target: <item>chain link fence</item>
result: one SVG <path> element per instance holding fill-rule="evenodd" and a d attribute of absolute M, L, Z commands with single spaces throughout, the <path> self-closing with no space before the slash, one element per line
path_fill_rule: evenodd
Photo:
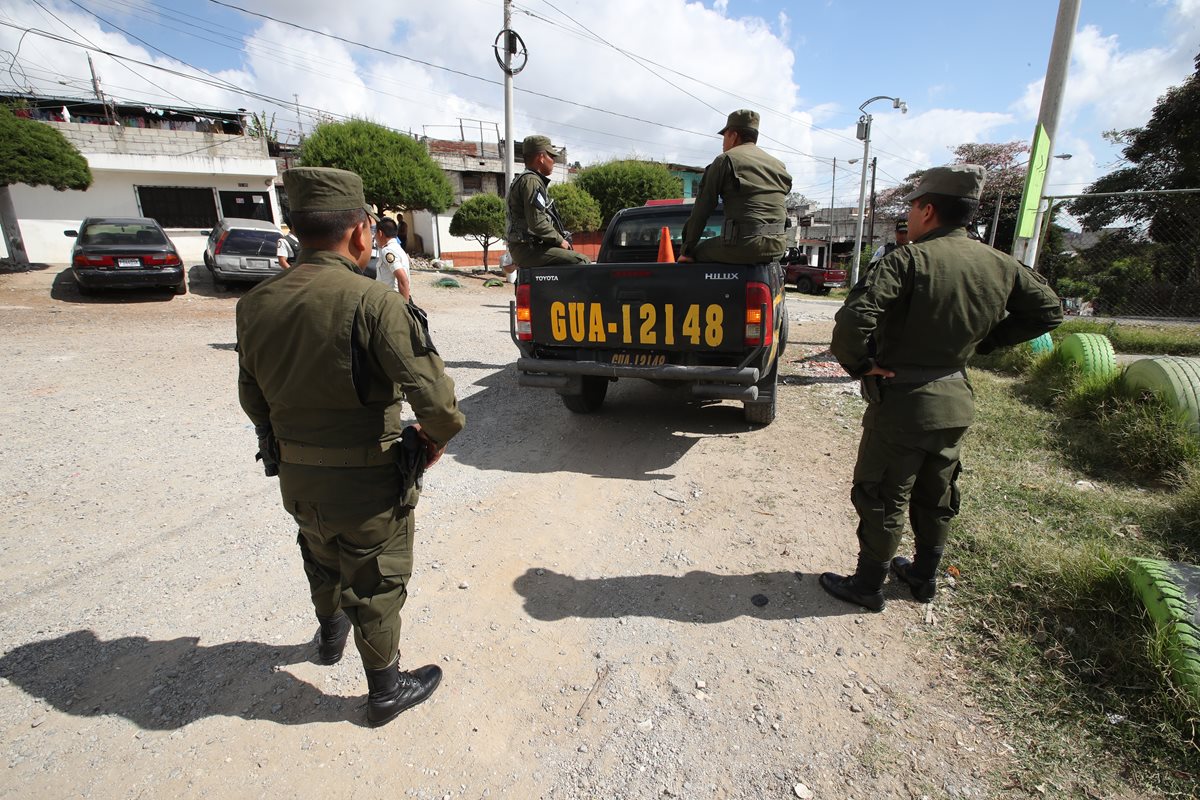
<path fill-rule="evenodd" d="M 1184 326 L 1200 334 L 1200 189 L 1047 198 L 1055 212 L 1046 218 L 1060 217 L 1057 224 L 1047 224 L 1036 267 L 1063 299 L 1064 311 L 1069 315 L 1114 319 L 1133 324 Z M 1063 225 L 1063 211 L 1087 222 L 1099 220 L 1107 223 L 1094 229 L 1073 230 Z"/>

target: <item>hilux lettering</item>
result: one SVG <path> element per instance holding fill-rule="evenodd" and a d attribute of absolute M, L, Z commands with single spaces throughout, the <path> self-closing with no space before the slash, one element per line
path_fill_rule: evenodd
<path fill-rule="evenodd" d="M 705 273 L 705 280 L 735 280 L 739 277 L 737 273 Z"/>

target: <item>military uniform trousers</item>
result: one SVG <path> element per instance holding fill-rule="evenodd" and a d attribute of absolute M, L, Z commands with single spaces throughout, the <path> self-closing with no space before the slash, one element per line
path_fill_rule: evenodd
<path fill-rule="evenodd" d="M 508 248 L 515 264 L 520 267 L 528 267 L 591 263 L 588 257 L 576 251 L 558 247 L 546 247 L 515 243 L 509 243 Z"/>
<path fill-rule="evenodd" d="M 754 264 L 767 263 L 779 257 L 786 249 L 781 237 L 752 236 L 735 243 L 725 242 L 721 236 L 702 240 L 694 247 L 691 255 L 697 263 Z"/>
<path fill-rule="evenodd" d="M 957 482 L 962 467 L 959 460 L 961 441 L 968 428 L 961 427 L 917 432 L 900 432 L 868 428 L 863 431 L 854 472 L 851 498 L 859 517 L 857 533 L 861 554 L 872 562 L 886 563 L 896 554 L 903 533 L 906 510 L 918 550 L 944 547 L 952 518 L 959 512 L 960 497 Z"/>
<path fill-rule="evenodd" d="M 320 617 L 333 616 L 341 608 L 353 623 L 356 645 L 366 669 L 380 669 L 390 665 L 398 653 L 401 628 L 400 613 L 407 598 L 407 588 L 413 568 L 414 511 L 400 506 L 398 498 L 379 495 L 353 501 L 349 491 L 345 502 L 297 500 L 284 492 L 283 503 L 299 525 L 298 542 L 315 612 Z M 340 473 L 380 472 L 379 468 L 336 470 Z M 388 467 L 396 483 L 398 487 L 399 471 Z"/>

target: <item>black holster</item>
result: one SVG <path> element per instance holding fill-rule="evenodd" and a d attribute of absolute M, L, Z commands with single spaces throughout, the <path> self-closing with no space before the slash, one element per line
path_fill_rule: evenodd
<path fill-rule="evenodd" d="M 869 404 L 878 404 L 882 402 L 882 388 L 880 377 L 876 375 L 869 375 L 860 378 L 860 393 L 863 399 Z"/>
<path fill-rule="evenodd" d="M 279 472 L 280 455 L 278 442 L 274 436 L 272 426 L 268 423 L 255 426 L 255 432 L 258 439 L 258 451 L 255 457 L 256 461 L 262 461 L 265 475 L 269 477 L 278 476 Z"/>
<path fill-rule="evenodd" d="M 421 439 L 416 428 L 411 425 L 403 429 L 399 443 L 394 449 L 401 476 L 400 492 L 401 506 L 409 509 L 414 508 L 419 499 L 419 494 L 422 487 L 422 477 L 427 463 L 428 453 L 425 442 Z"/>

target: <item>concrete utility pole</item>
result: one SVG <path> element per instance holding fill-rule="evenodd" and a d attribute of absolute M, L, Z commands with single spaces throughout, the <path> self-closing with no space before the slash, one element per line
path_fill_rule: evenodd
<path fill-rule="evenodd" d="M 874 218 L 876 199 L 876 179 L 877 157 L 873 156 L 871 160 L 870 209 L 870 220 L 868 234 L 868 240 L 873 248 L 874 246 L 874 232 L 875 218 Z"/>
<path fill-rule="evenodd" d="M 1070 60 L 1070 50 L 1079 15 L 1080 0 L 1060 0 L 1055 29 L 1050 52 L 1037 124 L 1035 128 L 1029 169 L 1022 198 L 1013 250 L 1013 256 L 1031 268 L 1035 265 L 1044 212 L 1042 208 L 1042 193 L 1046 182 Z"/>
<path fill-rule="evenodd" d="M 298 94 L 294 93 L 293 95 L 295 103 L 297 115 L 298 132 L 300 140 L 302 140 L 304 135 L 303 127 L 298 99 Z"/>
<path fill-rule="evenodd" d="M 504 0 L 503 8 L 504 80 L 504 97 L 505 117 L 504 152 L 503 156 L 505 173 L 505 181 L 503 189 L 506 193 L 513 180 L 515 152 L 514 140 L 513 95 L 513 83 L 512 56 L 515 49 L 511 34 L 511 0 Z"/>
<path fill-rule="evenodd" d="M 104 103 L 104 98 L 100 86 L 100 82 L 95 69 L 90 53 L 88 53 L 87 58 L 92 79 L 92 87 L 97 101 Z"/>
<path fill-rule="evenodd" d="M 835 231 L 835 225 L 834 218 L 835 214 L 836 192 L 836 178 L 837 160 L 834 156 L 833 161 L 830 214 L 829 217 L 828 254 L 825 268 L 832 268 L 833 260 L 833 255 L 832 248 Z"/>

